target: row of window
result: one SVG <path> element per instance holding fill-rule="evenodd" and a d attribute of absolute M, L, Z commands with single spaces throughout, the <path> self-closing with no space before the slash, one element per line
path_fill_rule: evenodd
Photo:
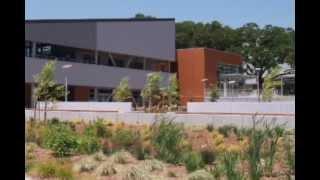
<path fill-rule="evenodd" d="M 95 55 L 93 51 L 86 50 L 55 45 L 44 43 L 36 43 L 34 51 L 33 49 L 32 42 L 26 40 L 25 45 L 25 57 L 32 57 L 34 56 L 39 58 L 50 59 L 55 59 L 63 61 L 74 62 L 89 64 L 96 64 L 102 65 L 119 67 L 137 69 L 143 69 L 147 70 L 168 72 L 170 71 L 169 66 L 169 62 L 156 60 L 148 61 L 142 58 L 122 55 L 118 55 L 107 53 L 98 52 L 97 62 L 95 62 Z"/>

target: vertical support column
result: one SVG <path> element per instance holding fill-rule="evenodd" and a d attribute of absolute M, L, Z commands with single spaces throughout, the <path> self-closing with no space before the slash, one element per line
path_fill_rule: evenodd
<path fill-rule="evenodd" d="M 172 62 L 168 61 L 168 71 L 170 74 L 171 70 L 171 63 Z"/>
<path fill-rule="evenodd" d="M 94 88 L 94 100 L 97 101 L 98 101 L 98 88 Z"/>
<path fill-rule="evenodd" d="M 98 51 L 96 49 L 94 52 L 94 56 L 95 64 L 98 64 Z"/>
<path fill-rule="evenodd" d="M 144 58 L 143 61 L 143 69 L 146 70 L 146 58 Z"/>
<path fill-rule="evenodd" d="M 32 44 L 32 50 L 31 54 L 32 52 L 31 57 L 35 57 L 36 55 L 36 42 L 31 42 Z"/>
<path fill-rule="evenodd" d="M 224 97 L 227 97 L 227 81 L 225 80 L 223 85 L 224 89 Z"/>
<path fill-rule="evenodd" d="M 35 103 L 34 105 L 35 102 L 34 91 L 35 86 L 34 83 L 31 83 L 30 94 L 30 98 L 31 98 L 30 102 L 31 104 L 31 108 L 34 108 Z"/>

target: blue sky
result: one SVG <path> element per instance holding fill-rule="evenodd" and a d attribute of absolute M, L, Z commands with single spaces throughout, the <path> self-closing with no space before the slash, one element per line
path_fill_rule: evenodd
<path fill-rule="evenodd" d="M 199 22 L 210 22 L 214 20 L 217 20 L 224 24 L 233 27 L 239 27 L 248 22 L 254 22 L 261 26 L 269 24 L 285 27 L 295 27 L 295 22 L 294 0 L 198 0 L 196 1 L 190 0 L 107 0 L 26 0 L 25 15 L 26 19 L 64 19 L 95 18 L 128 18 L 132 17 L 139 12 L 149 15 L 155 16 L 159 18 L 175 18 L 177 22 L 188 20 Z"/>

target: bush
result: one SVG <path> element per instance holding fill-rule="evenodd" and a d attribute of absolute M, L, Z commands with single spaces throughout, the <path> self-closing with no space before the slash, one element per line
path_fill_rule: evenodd
<path fill-rule="evenodd" d="M 63 124 L 59 124 L 55 125 L 51 125 L 45 133 L 44 138 L 44 146 L 54 151 L 54 153 L 58 156 L 64 156 L 69 155 L 75 152 L 75 151 L 78 147 L 77 138 L 75 134 L 71 129 L 70 127 Z"/>
<path fill-rule="evenodd" d="M 85 129 L 85 134 L 101 138 L 111 137 L 112 135 L 111 131 L 109 130 L 105 124 L 104 124 L 102 119 L 97 119 L 99 120 L 95 121 L 91 124 Z"/>
<path fill-rule="evenodd" d="M 186 153 L 184 159 L 186 160 L 184 160 L 186 168 L 189 172 L 190 172 L 200 169 L 204 167 L 204 164 L 202 158 L 200 154 L 196 152 L 188 152 L 190 153 Z"/>
<path fill-rule="evenodd" d="M 214 179 L 212 175 L 208 172 L 204 170 L 198 170 L 192 173 L 188 176 L 188 180 L 212 180 Z"/>
<path fill-rule="evenodd" d="M 164 118 L 160 119 L 159 123 L 157 122 L 153 125 L 152 130 L 152 143 L 157 151 L 158 155 L 157 155 L 159 159 L 163 160 L 170 163 L 179 163 L 181 160 L 181 151 L 180 146 L 183 140 L 183 135 L 184 133 L 183 126 L 179 124 L 177 124 L 168 119 L 164 117 Z"/>
<path fill-rule="evenodd" d="M 43 144 L 43 140 L 45 132 L 47 128 L 46 127 L 43 123 L 27 122 L 26 125 L 26 142 L 31 142 L 35 143 L 39 145 L 41 145 Z"/>
<path fill-rule="evenodd" d="M 143 163 L 139 166 L 143 169 L 150 172 L 152 171 L 156 171 L 157 170 L 162 171 L 165 167 L 164 163 L 160 161 L 155 159 L 150 159 L 152 160 L 147 160 L 143 162 Z"/>
<path fill-rule="evenodd" d="M 206 129 L 210 132 L 212 132 L 214 129 L 214 125 L 212 124 L 208 124 L 206 127 Z"/>
<path fill-rule="evenodd" d="M 97 166 L 97 162 L 92 158 L 89 157 L 81 160 L 73 166 L 73 170 L 77 172 L 90 172 L 94 170 Z"/>
<path fill-rule="evenodd" d="M 93 136 L 86 135 L 79 138 L 78 139 L 78 152 L 82 153 L 91 154 L 99 151 L 101 148 L 102 147 L 98 138 Z"/>
<path fill-rule="evenodd" d="M 93 155 L 93 159 L 97 161 L 105 161 L 107 157 L 105 156 L 103 152 L 97 152 L 99 153 L 96 153 Z"/>
<path fill-rule="evenodd" d="M 60 179 L 69 180 L 73 179 L 73 174 L 71 170 L 67 166 L 63 166 L 59 164 L 56 162 L 52 162 L 48 161 L 50 162 L 39 164 L 37 170 L 38 175 L 42 178 L 56 178 Z"/>
<path fill-rule="evenodd" d="M 135 156 L 138 160 L 143 160 L 147 158 L 147 157 L 150 153 L 150 151 L 146 148 L 145 147 L 143 143 L 143 139 L 142 141 L 141 137 L 139 137 L 134 145 L 132 150 L 131 151 Z"/>
<path fill-rule="evenodd" d="M 112 158 L 113 162 L 116 163 L 124 164 L 128 163 L 130 158 L 131 158 L 131 154 L 125 151 L 121 151 L 114 153 L 111 158 Z"/>
<path fill-rule="evenodd" d="M 115 133 L 113 137 L 112 138 L 113 143 L 119 146 L 124 146 L 122 147 L 128 148 L 134 144 L 136 142 L 137 138 L 137 134 L 132 131 L 133 130 L 127 129 L 118 129 Z"/>
<path fill-rule="evenodd" d="M 202 158 L 204 163 L 207 164 L 212 164 L 215 160 L 215 152 L 213 150 L 209 149 L 205 149 L 200 151 L 201 155 Z"/>
<path fill-rule="evenodd" d="M 226 126 L 222 126 L 218 128 L 218 131 L 219 133 L 224 135 L 224 137 L 228 137 L 230 135 L 228 134 L 232 132 L 237 135 L 238 135 L 238 130 L 236 126 L 230 125 L 224 125 Z"/>
<path fill-rule="evenodd" d="M 228 179 L 236 180 L 240 180 L 244 179 L 244 178 L 241 174 L 236 168 L 237 164 L 239 161 L 239 155 L 235 153 L 225 153 L 223 157 L 224 166 L 226 173 Z"/>
<path fill-rule="evenodd" d="M 140 168 L 135 167 L 131 167 L 128 171 L 126 171 L 122 179 L 125 180 L 148 180 L 152 179 L 151 175 L 146 171 Z"/>
<path fill-rule="evenodd" d="M 113 175 L 117 173 L 117 169 L 115 167 L 113 163 L 109 162 L 104 162 L 106 163 L 103 163 L 99 166 L 98 167 L 95 172 L 96 175 L 101 176 L 108 176 Z"/>

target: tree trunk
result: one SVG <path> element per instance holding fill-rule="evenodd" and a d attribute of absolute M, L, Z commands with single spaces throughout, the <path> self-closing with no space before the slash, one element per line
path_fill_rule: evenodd
<path fill-rule="evenodd" d="M 46 123 L 47 109 L 47 101 L 43 102 L 45 103 L 44 106 L 44 122 Z"/>
<path fill-rule="evenodd" d="M 34 115 L 33 120 L 36 121 L 37 105 L 37 101 L 35 101 L 33 106 L 34 106 L 33 110 L 34 108 L 33 112 L 34 110 Z"/>
<path fill-rule="evenodd" d="M 259 88 L 258 99 L 260 102 L 260 95 L 262 94 L 263 88 L 263 77 L 262 77 L 264 73 L 264 71 L 260 71 L 258 77 L 258 84 Z"/>
<path fill-rule="evenodd" d="M 148 104 L 148 108 L 149 110 L 147 111 L 151 112 L 151 108 L 152 104 L 151 98 L 150 96 Z"/>

